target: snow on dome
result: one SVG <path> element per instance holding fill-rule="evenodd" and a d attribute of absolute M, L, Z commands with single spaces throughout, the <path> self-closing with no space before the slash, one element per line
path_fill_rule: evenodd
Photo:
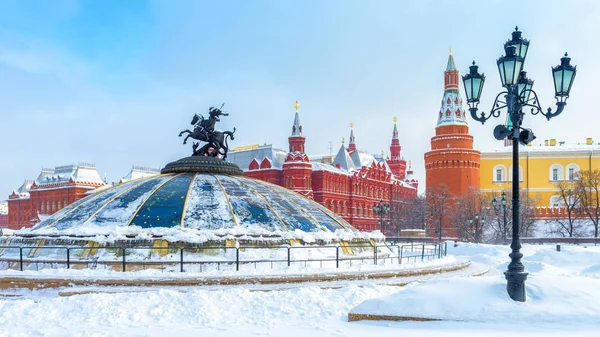
<path fill-rule="evenodd" d="M 240 176 L 213 174 L 182 173 L 178 174 L 162 174 L 131 181 L 102 190 L 76 202 L 49 217 L 32 228 L 19 231 L 20 235 L 52 235 L 79 236 L 102 235 L 106 237 L 132 234 L 173 236 L 180 240 L 187 240 L 181 233 L 202 234 L 207 237 L 234 235 L 271 236 L 278 238 L 307 240 L 307 234 L 314 239 L 338 240 L 365 239 L 365 233 L 359 232 L 340 217 L 319 204 L 294 192 L 273 184 Z"/>

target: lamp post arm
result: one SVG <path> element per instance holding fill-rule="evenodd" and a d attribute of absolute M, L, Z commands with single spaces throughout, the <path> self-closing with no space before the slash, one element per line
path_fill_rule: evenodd
<path fill-rule="evenodd" d="M 537 94 L 534 90 L 531 90 L 531 93 L 535 96 L 527 102 L 523 102 L 522 106 L 527 106 L 531 107 L 531 111 L 532 115 L 536 115 L 536 114 L 540 113 L 544 116 L 549 120 L 552 118 L 557 116 L 562 113 L 566 105 L 566 101 L 558 101 L 555 106 L 557 106 L 556 111 L 552 112 L 552 108 L 548 108 L 545 113 L 539 102 Z M 530 100 L 533 103 L 529 103 Z"/>
<path fill-rule="evenodd" d="M 482 111 L 479 116 L 477 113 L 478 109 L 476 105 L 472 105 L 469 109 L 472 118 L 484 124 L 487 120 L 493 117 L 498 118 L 500 115 L 500 110 L 507 107 L 507 103 L 499 98 L 503 95 L 509 94 L 506 90 L 498 94 L 495 99 L 492 108 L 487 116 L 485 112 Z"/>

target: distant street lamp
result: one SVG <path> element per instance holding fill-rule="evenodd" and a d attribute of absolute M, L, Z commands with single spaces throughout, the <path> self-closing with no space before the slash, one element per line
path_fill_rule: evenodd
<path fill-rule="evenodd" d="M 505 273 L 508 294 L 513 300 L 522 302 L 526 301 L 525 284 L 528 275 L 521 261 L 522 255 L 520 251 L 519 224 L 519 143 L 526 145 L 535 139 L 533 131 L 521 127 L 524 115 L 523 108 L 530 107 L 533 115 L 540 113 L 549 120 L 562 112 L 566 104 L 576 73 L 576 67 L 570 64 L 570 59 L 567 53 L 561 59 L 560 65 L 552 68 L 557 109 L 554 113 L 550 108 L 545 112 L 541 107 L 536 93 L 532 89 L 533 81 L 527 78 L 523 68 L 529 47 L 529 41 L 521 37 L 521 32 L 516 28 L 512 35 L 512 39 L 504 44 L 505 55 L 496 60 L 502 85 L 506 90 L 497 95 L 488 116 L 483 112 L 477 114 L 485 76 L 478 73 L 478 67 L 474 61 L 468 74 L 462 77 L 470 112 L 473 119 L 483 123 L 492 117 L 499 117 L 503 109 L 507 110 L 507 125 L 499 125 L 494 128 L 494 137 L 499 140 L 508 139 L 512 140 L 513 150 L 513 199 L 512 203 L 513 227 L 511 247 L 512 251 L 509 255 L 511 260 Z M 503 94 L 504 100 L 500 99 Z"/>
<path fill-rule="evenodd" d="M 479 219 L 479 215 L 475 215 L 475 228 L 474 226 L 475 232 L 474 239 L 475 243 L 479 243 L 480 239 L 479 240 L 480 234 L 480 222 L 482 227 L 485 222 L 485 218 L 482 216 L 481 220 Z M 469 227 L 472 228 L 473 220 L 474 219 L 469 219 Z"/>
<path fill-rule="evenodd" d="M 385 234 L 384 231 L 384 223 L 383 218 L 384 214 L 385 214 L 389 213 L 390 209 L 390 205 L 384 203 L 383 199 L 382 198 L 379 202 L 374 204 L 372 208 L 374 212 L 380 216 L 380 221 L 379 223 L 381 232 Z"/>
<path fill-rule="evenodd" d="M 506 216 L 507 210 L 507 204 L 506 195 L 504 191 L 501 196 L 501 204 L 503 211 L 503 223 L 502 232 L 503 244 L 506 244 L 507 240 L 507 220 Z M 496 213 L 496 215 L 499 211 L 496 198 L 495 197 L 492 201 L 493 206 Z"/>

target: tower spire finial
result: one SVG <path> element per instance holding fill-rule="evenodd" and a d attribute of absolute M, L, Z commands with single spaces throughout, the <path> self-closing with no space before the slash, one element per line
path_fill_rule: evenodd
<path fill-rule="evenodd" d="M 296 100 L 294 104 L 295 111 L 298 112 L 300 105 L 298 101 Z"/>
<path fill-rule="evenodd" d="M 351 122 L 350 124 L 350 128 L 353 129 L 354 125 L 355 124 Z"/>
<path fill-rule="evenodd" d="M 395 115 L 393 118 L 394 125 L 395 124 L 396 124 L 398 119 Z"/>
<path fill-rule="evenodd" d="M 346 143 L 345 142 L 345 138 L 343 136 L 342 138 L 342 144 Z"/>
<path fill-rule="evenodd" d="M 449 55 L 452 55 L 452 49 L 453 48 L 449 47 Z"/>

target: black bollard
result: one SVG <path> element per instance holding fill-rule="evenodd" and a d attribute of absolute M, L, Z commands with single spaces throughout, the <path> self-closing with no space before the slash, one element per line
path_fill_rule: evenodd
<path fill-rule="evenodd" d="M 561 249 L 560 244 L 558 244 L 556 245 L 556 249 L 559 253 Z"/>

